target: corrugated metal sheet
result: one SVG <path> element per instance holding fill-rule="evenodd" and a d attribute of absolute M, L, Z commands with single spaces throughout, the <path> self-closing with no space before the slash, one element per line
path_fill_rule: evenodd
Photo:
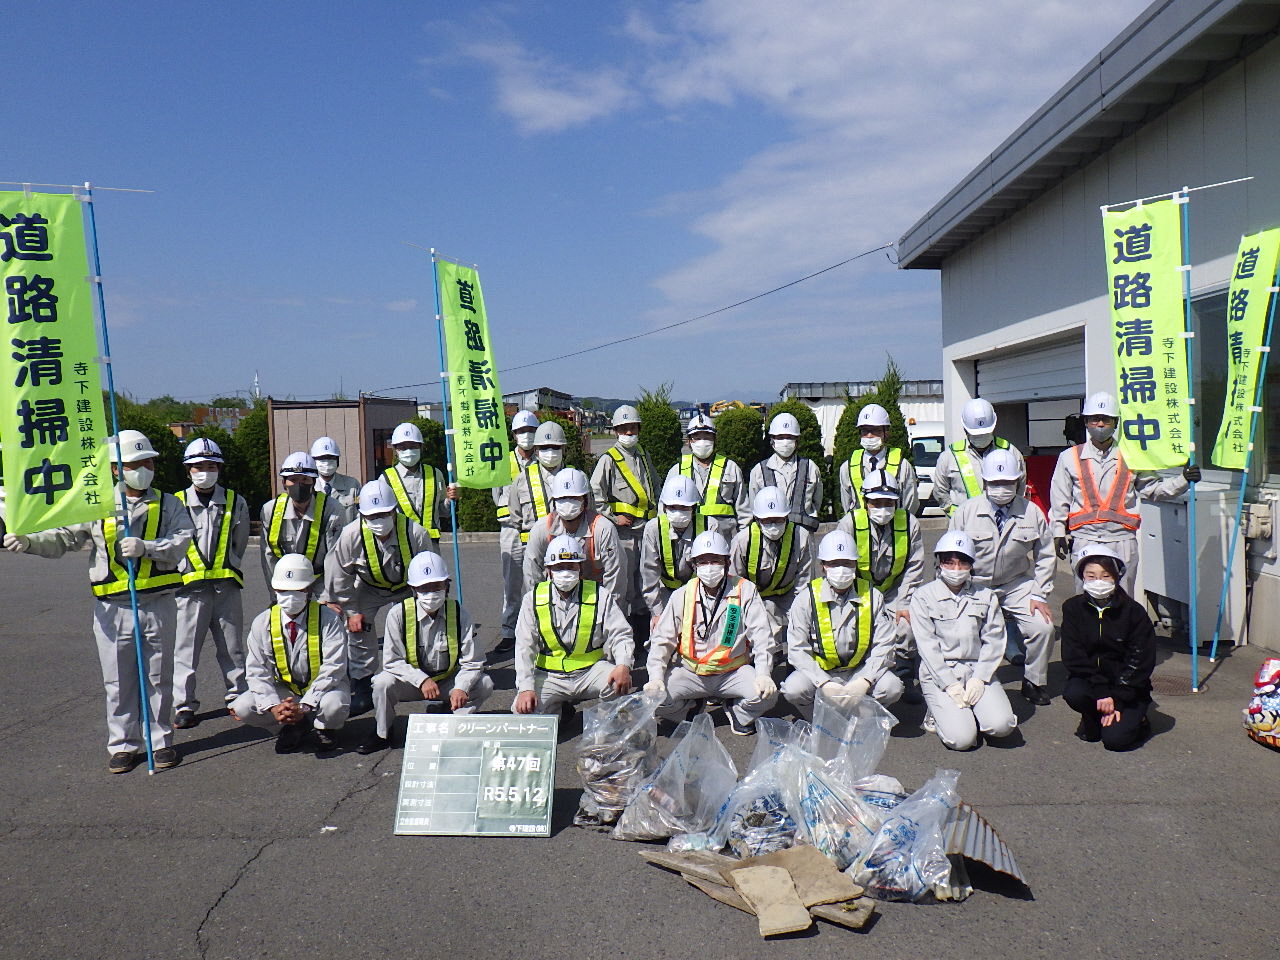
<path fill-rule="evenodd" d="M 954 812 L 947 826 L 946 853 L 962 856 L 982 863 L 1021 882 L 1030 889 L 1028 883 L 1010 850 L 987 820 L 970 805 L 962 803 Z"/>
<path fill-rule="evenodd" d="M 1030 350 L 1021 350 L 994 357 L 977 359 L 976 364 L 977 395 L 993 403 L 1023 402 L 1046 399 L 1085 397 L 1085 363 L 1084 342 L 1081 338 L 1065 343 L 1059 343 Z"/>

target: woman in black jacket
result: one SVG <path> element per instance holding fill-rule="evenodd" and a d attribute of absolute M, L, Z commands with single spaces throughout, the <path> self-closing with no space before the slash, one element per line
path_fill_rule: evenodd
<path fill-rule="evenodd" d="M 1061 652 L 1069 676 L 1063 693 L 1064 701 L 1082 717 L 1075 735 L 1086 742 L 1102 742 L 1107 750 L 1125 750 L 1138 746 L 1149 733 L 1148 709 L 1151 703 L 1151 676 L 1155 663 L 1156 642 L 1153 625 L 1145 609 L 1118 586 L 1126 565 L 1117 553 L 1103 544 L 1090 544 L 1076 556 L 1076 576 L 1083 581 L 1084 592 L 1066 599 L 1062 606 Z"/>

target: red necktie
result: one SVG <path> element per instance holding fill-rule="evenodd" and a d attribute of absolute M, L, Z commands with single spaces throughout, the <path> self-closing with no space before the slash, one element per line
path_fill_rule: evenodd
<path fill-rule="evenodd" d="M 297 624 L 292 620 L 288 622 L 289 636 L 289 640 L 291 644 L 296 643 L 297 637 Z"/>

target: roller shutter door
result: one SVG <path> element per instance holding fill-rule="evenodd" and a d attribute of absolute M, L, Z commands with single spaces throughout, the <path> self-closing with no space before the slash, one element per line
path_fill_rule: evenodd
<path fill-rule="evenodd" d="M 1024 402 L 1045 399 L 1081 397 L 1085 392 L 1085 360 L 1084 343 L 1082 339 L 976 360 L 977 395 L 993 403 Z"/>

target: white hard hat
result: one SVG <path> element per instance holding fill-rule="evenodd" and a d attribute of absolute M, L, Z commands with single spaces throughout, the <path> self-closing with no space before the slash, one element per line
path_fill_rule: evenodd
<path fill-rule="evenodd" d="M 417 425 L 409 422 L 405 422 L 396 426 L 393 432 L 392 437 L 390 442 L 393 446 L 397 444 L 411 442 L 421 444 L 423 443 L 423 438 L 420 430 Z"/>
<path fill-rule="evenodd" d="M 588 478 L 584 472 L 575 468 L 565 468 L 557 473 L 552 482 L 551 498 L 583 497 L 587 496 L 589 492 Z"/>
<path fill-rule="evenodd" d="M 700 504 L 701 500 L 695 485 L 691 479 L 683 475 L 676 474 L 671 476 L 665 481 L 661 495 L 661 503 L 665 505 L 696 506 Z"/>
<path fill-rule="evenodd" d="M 413 587 L 423 586 L 429 583 L 436 583 L 451 580 L 443 558 L 437 552 L 425 551 L 415 555 L 410 562 L 406 576 L 406 582 Z"/>
<path fill-rule="evenodd" d="M 789 413 L 781 413 L 774 417 L 769 424 L 768 436 L 799 436 L 801 431 L 799 423 L 796 417 Z"/>
<path fill-rule="evenodd" d="M 962 424 L 965 431 L 970 434 L 994 432 L 997 421 L 997 417 L 993 407 L 987 400 L 980 398 L 975 398 L 966 402 L 961 413 Z"/>
<path fill-rule="evenodd" d="M 612 415 L 611 423 L 614 428 L 628 424 L 641 424 L 641 417 L 637 409 L 633 406 L 624 404 L 615 409 Z"/>
<path fill-rule="evenodd" d="M 1099 392 L 1089 396 L 1083 404 L 1082 415 L 1086 419 L 1092 416 L 1100 416 L 1119 417 L 1119 411 L 1116 399 L 1113 395 L 1105 392 Z"/>
<path fill-rule="evenodd" d="M 535 434 L 534 447 L 547 446 L 566 446 L 567 442 L 563 427 L 556 421 L 548 421 L 540 424 Z"/>
<path fill-rule="evenodd" d="M 271 587 L 275 590 L 287 591 L 302 590 L 308 588 L 316 578 L 311 561 L 301 554 L 291 553 L 283 555 L 276 563 L 271 577 Z"/>
<path fill-rule="evenodd" d="M 984 481 L 1016 481 L 1022 477 L 1022 470 L 1017 456 L 1011 449 L 1003 448 L 997 448 L 982 458 L 981 477 Z"/>
<path fill-rule="evenodd" d="M 716 431 L 714 423 L 710 418 L 702 414 L 697 414 L 689 420 L 685 432 L 687 437 L 697 432 L 709 432 L 715 435 Z"/>
<path fill-rule="evenodd" d="M 535 429 L 541 424 L 537 417 L 533 412 L 526 410 L 519 410 L 513 417 L 511 423 L 511 428 L 513 432 L 525 429 Z"/>
<path fill-rule="evenodd" d="M 729 544 L 721 534 L 714 530 L 707 530 L 697 536 L 692 543 L 689 555 L 693 560 L 705 556 L 717 556 L 727 558 L 730 552 Z"/>
<path fill-rule="evenodd" d="M 878 469 L 865 476 L 862 489 L 864 498 L 900 499 L 900 486 L 897 480 L 893 475 L 882 469 Z"/>
<path fill-rule="evenodd" d="M 969 558 L 971 562 L 976 558 L 976 552 L 972 538 L 966 531 L 947 531 L 940 537 L 933 551 L 935 555 L 953 552 L 960 553 Z"/>
<path fill-rule="evenodd" d="M 108 441 L 112 463 L 118 461 L 127 464 L 156 457 L 158 453 L 144 434 L 135 430 L 121 430 L 118 438 L 112 438 Z"/>
<path fill-rule="evenodd" d="M 1118 577 L 1123 577 L 1126 569 L 1125 561 L 1114 548 L 1100 543 L 1083 543 L 1075 552 L 1073 567 L 1077 577 L 1083 578 L 1082 570 L 1085 564 L 1090 561 L 1101 558 L 1107 558 L 1117 565 Z"/>
<path fill-rule="evenodd" d="M 190 443 L 184 451 L 183 462 L 188 463 L 207 461 L 222 464 L 224 460 L 221 450 L 217 443 L 207 438 L 197 438 Z"/>
<path fill-rule="evenodd" d="M 828 562 L 836 560 L 855 560 L 859 557 L 855 538 L 847 532 L 840 530 L 833 530 L 824 536 L 819 545 L 818 556 L 819 562 Z"/>
<path fill-rule="evenodd" d="M 790 512 L 789 505 L 784 499 L 781 490 L 775 486 L 768 486 L 759 490 L 752 503 L 753 516 L 758 519 L 770 519 L 785 518 Z"/>
<path fill-rule="evenodd" d="M 575 537 L 563 534 L 553 539 L 549 544 L 544 555 L 544 565 L 549 566 L 553 564 L 573 562 L 580 563 L 585 562 L 581 544 Z"/>
<path fill-rule="evenodd" d="M 379 478 L 363 485 L 359 494 L 359 512 L 361 516 L 375 515 L 390 512 L 398 508 L 398 504 L 392 490 L 385 480 Z"/>
<path fill-rule="evenodd" d="M 859 413 L 856 426 L 885 427 L 890 426 L 890 418 L 886 409 L 881 405 L 872 403 L 863 407 Z"/>
<path fill-rule="evenodd" d="M 310 455 L 314 458 L 328 457 L 339 458 L 341 455 L 338 443 L 332 438 L 327 436 L 323 436 L 315 440 L 312 445 L 310 451 Z"/>
<path fill-rule="evenodd" d="M 316 477 L 318 473 L 315 462 L 311 455 L 303 451 L 295 451 L 287 456 L 280 469 L 279 476 L 284 477 L 296 475 Z"/>

